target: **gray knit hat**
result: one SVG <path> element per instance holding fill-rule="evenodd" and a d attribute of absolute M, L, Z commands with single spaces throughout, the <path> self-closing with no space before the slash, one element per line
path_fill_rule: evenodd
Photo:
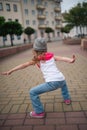
<path fill-rule="evenodd" d="M 36 38 L 34 44 L 33 45 L 33 49 L 39 51 L 47 51 L 47 43 L 45 38 L 39 37 L 41 38 Z"/>

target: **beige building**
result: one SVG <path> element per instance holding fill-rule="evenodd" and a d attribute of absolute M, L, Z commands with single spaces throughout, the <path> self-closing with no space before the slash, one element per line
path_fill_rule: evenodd
<path fill-rule="evenodd" d="M 35 34 L 32 35 L 32 39 L 33 41 L 35 37 L 40 36 L 42 31 L 47 38 L 47 34 L 45 33 L 44 32 L 46 27 L 50 27 L 54 29 L 54 34 L 49 35 L 52 37 L 60 37 L 60 30 L 62 25 L 61 16 L 61 0 L 0 0 L 0 16 L 5 16 L 3 17 L 7 20 L 5 21 L 17 21 L 22 24 L 23 28 L 25 28 L 29 26 L 34 28 L 36 31 L 35 30 Z M 23 34 L 20 36 L 13 36 L 13 43 L 16 44 L 23 43 L 23 39 L 26 38 L 27 43 L 28 41 L 27 35 Z M 9 37 L 9 35 L 5 37 L 0 37 L 0 46 L 3 45 L 3 40 L 5 40 L 5 44 L 10 44 Z"/>

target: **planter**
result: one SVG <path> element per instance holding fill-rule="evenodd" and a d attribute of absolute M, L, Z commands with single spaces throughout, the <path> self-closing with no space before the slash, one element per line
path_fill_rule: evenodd
<path fill-rule="evenodd" d="M 0 58 L 2 58 L 7 56 L 12 55 L 25 50 L 29 49 L 33 47 L 33 44 L 28 44 L 24 45 L 16 46 L 6 48 L 0 49 Z"/>
<path fill-rule="evenodd" d="M 63 42 L 64 44 L 73 45 L 80 45 L 81 43 L 81 39 L 79 38 L 74 39 L 70 38 L 68 39 L 64 39 Z"/>

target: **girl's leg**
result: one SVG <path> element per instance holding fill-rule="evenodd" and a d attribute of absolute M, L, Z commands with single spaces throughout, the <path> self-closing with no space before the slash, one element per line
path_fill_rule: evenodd
<path fill-rule="evenodd" d="M 43 93 L 48 91 L 48 87 L 46 86 L 49 86 L 45 83 L 42 84 L 37 86 L 31 89 L 30 90 L 29 94 L 30 92 L 30 96 L 34 110 L 37 114 L 40 113 L 44 112 L 44 109 L 39 97 L 39 95 Z"/>
<path fill-rule="evenodd" d="M 67 81 L 62 81 L 63 83 L 61 87 L 62 95 L 65 101 L 66 100 L 70 100 L 70 97 L 68 89 L 66 82 Z"/>
<path fill-rule="evenodd" d="M 30 96 L 34 110 L 37 114 L 40 113 L 44 112 L 44 109 L 39 97 L 40 94 L 51 91 L 56 90 L 59 86 L 60 88 L 60 82 L 54 81 L 56 82 L 52 82 L 44 83 L 35 87 L 30 90 Z"/>

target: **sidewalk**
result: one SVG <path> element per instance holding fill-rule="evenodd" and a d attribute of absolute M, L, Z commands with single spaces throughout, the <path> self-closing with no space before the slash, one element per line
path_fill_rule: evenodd
<path fill-rule="evenodd" d="M 63 103 L 63 99 L 61 95 L 61 91 L 59 90 L 47 93 L 41 95 L 41 101 L 43 102 L 46 113 L 46 118 L 42 119 L 34 119 L 30 118 L 29 113 L 32 109 L 32 107 L 29 95 L 29 89 L 39 84 L 44 82 L 40 71 L 35 66 L 29 67 L 21 71 L 16 72 L 11 75 L 7 76 L 0 76 L 0 130 L 87 130 L 87 51 L 81 50 L 80 46 L 78 45 L 65 45 L 60 41 L 61 42 L 48 43 L 48 50 L 54 52 L 56 56 L 57 55 L 66 56 L 71 57 L 74 53 L 76 56 L 76 62 L 73 64 L 66 63 L 62 62 L 57 62 L 57 65 L 61 71 L 62 71 L 66 78 L 67 83 L 68 85 L 72 100 L 72 104 L 70 105 L 66 105 Z M 0 64 L 0 72 L 2 71 L 6 71 L 14 67 L 31 59 L 32 57 L 32 49 L 3 59 L 1 59 Z"/>

